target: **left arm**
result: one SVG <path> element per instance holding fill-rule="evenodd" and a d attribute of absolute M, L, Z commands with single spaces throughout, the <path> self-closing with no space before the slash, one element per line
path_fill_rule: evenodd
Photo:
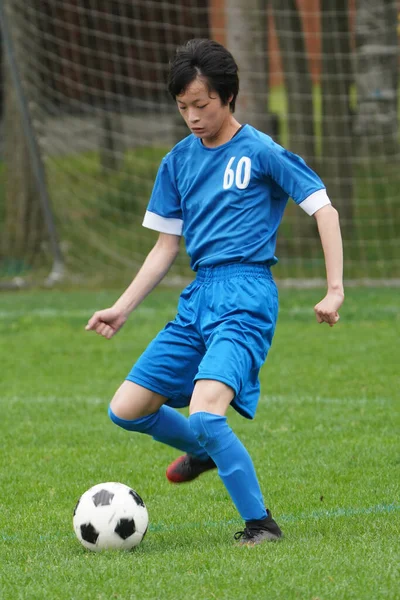
<path fill-rule="evenodd" d="M 338 311 L 344 300 L 343 273 L 343 254 L 342 241 L 338 213 L 332 205 L 326 205 L 315 212 L 314 216 L 316 220 L 324 254 L 327 278 L 327 294 L 314 308 L 317 320 L 320 323 L 326 322 L 332 327 L 339 319 Z"/>
<path fill-rule="evenodd" d="M 288 151 L 277 144 L 271 143 L 266 149 L 266 174 L 272 178 L 308 215 L 313 215 L 316 220 L 325 258 L 327 281 L 327 294 L 314 308 L 318 323 L 326 322 L 332 327 L 339 319 L 338 311 L 344 300 L 343 281 L 343 257 L 342 242 L 338 214 L 331 204 L 322 181 L 314 171 L 308 167 L 302 158 Z"/>

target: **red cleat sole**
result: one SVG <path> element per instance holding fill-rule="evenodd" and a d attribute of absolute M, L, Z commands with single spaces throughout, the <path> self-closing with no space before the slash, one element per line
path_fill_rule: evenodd
<path fill-rule="evenodd" d="M 185 457 L 184 456 L 180 456 L 169 465 L 166 471 L 166 476 L 168 480 L 172 483 L 184 483 L 190 481 L 192 481 L 183 477 L 181 473 L 177 472 L 176 467 L 179 466 Z"/>
<path fill-rule="evenodd" d="M 174 460 L 168 467 L 166 471 L 166 476 L 169 481 L 176 484 L 186 483 L 192 481 L 205 472 L 217 467 L 210 457 L 206 461 L 202 461 L 190 455 L 183 455 Z"/>

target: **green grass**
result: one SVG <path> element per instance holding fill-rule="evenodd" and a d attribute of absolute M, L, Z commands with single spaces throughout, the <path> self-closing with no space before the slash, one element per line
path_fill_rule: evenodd
<path fill-rule="evenodd" d="M 104 599 L 239 599 L 376 600 L 399 599 L 398 575 L 400 518 L 398 433 L 399 429 L 398 392 L 400 386 L 398 364 L 399 315 L 397 290 L 349 289 L 339 324 L 333 329 L 315 324 L 312 307 L 321 297 L 321 291 L 282 291 L 280 319 L 273 347 L 261 374 L 262 394 L 255 422 L 247 422 L 232 411 L 228 419 L 253 456 L 267 502 L 286 534 L 280 544 L 266 544 L 251 549 L 235 547 L 232 536 L 242 525 L 216 473 L 210 473 L 191 485 L 175 487 L 167 483 L 163 471 L 177 453 L 145 436 L 130 434 L 110 424 L 106 415 L 108 401 L 139 353 L 174 313 L 178 291 L 159 288 L 146 301 L 110 343 L 83 330 L 91 311 L 109 305 L 119 292 L 58 291 L 2 294 L 0 313 L 1 399 L 0 598 L 5 600 Z M 136 488 L 148 505 L 151 527 L 143 543 L 132 553 L 89 553 L 80 546 L 72 531 L 72 512 L 77 499 L 92 484 L 113 479 Z"/>

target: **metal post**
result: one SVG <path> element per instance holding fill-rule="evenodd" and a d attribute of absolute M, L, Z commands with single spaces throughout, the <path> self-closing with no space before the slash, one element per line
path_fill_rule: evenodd
<path fill-rule="evenodd" d="M 0 30 L 2 35 L 5 51 L 10 67 L 10 72 L 15 89 L 21 115 L 22 122 L 32 163 L 33 172 L 35 176 L 44 216 L 49 236 L 53 260 L 52 270 L 46 281 L 49 285 L 62 279 L 64 272 L 64 261 L 58 238 L 50 199 L 46 185 L 46 179 L 44 167 L 40 155 L 40 151 L 35 134 L 30 115 L 29 106 L 24 92 L 16 59 L 5 8 L 4 7 L 4 0 L 0 0 Z"/>

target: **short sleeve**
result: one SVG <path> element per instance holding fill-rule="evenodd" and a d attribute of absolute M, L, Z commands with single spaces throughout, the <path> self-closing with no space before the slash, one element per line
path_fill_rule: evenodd
<path fill-rule="evenodd" d="M 317 174 L 308 166 L 302 158 L 295 154 L 288 151 L 277 144 L 274 144 L 273 148 L 269 148 L 268 159 L 268 166 L 267 170 L 268 174 L 283 190 L 289 196 L 302 208 L 310 215 L 314 214 L 318 210 L 324 206 L 330 204 L 330 200 L 326 192 L 324 184 Z"/>
<path fill-rule="evenodd" d="M 157 231 L 161 233 L 166 233 L 176 235 L 181 235 L 183 228 L 183 220 L 179 194 L 169 167 L 169 161 L 170 153 L 162 161 L 158 171 L 151 196 L 143 222 L 143 226 Z"/>

